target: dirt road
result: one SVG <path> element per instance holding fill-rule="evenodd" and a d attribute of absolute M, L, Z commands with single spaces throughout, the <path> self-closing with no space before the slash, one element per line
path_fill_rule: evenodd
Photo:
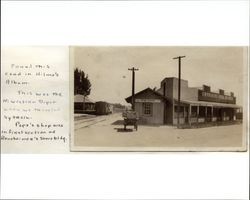
<path fill-rule="evenodd" d="M 133 130 L 132 126 L 128 127 L 127 131 L 123 131 L 122 117 L 121 113 L 111 114 L 113 115 L 101 116 L 80 122 L 76 120 L 75 125 L 75 131 L 74 140 L 76 146 L 89 147 L 151 147 L 155 148 L 160 147 L 190 147 L 194 148 L 219 147 L 224 147 L 229 148 L 242 146 L 242 124 L 202 128 L 194 129 L 178 129 L 173 126 L 151 126 L 139 125 L 138 131 Z"/>

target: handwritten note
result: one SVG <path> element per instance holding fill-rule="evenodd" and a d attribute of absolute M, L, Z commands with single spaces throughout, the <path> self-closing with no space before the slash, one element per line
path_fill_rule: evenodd
<path fill-rule="evenodd" d="M 65 152 L 69 151 L 69 82 L 68 47 L 5 47 L 2 49 L 1 82 L 1 136 L 2 152 L 23 153 L 34 153 L 38 152 L 45 153 Z"/>

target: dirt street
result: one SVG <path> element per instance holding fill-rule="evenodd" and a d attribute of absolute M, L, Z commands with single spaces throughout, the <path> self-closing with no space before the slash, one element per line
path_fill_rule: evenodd
<path fill-rule="evenodd" d="M 157 147 L 190 147 L 195 148 L 220 147 L 224 148 L 238 147 L 242 147 L 242 124 L 212 127 L 192 129 L 178 129 L 174 126 L 169 126 L 165 125 L 161 126 L 155 126 L 139 125 L 138 131 L 134 130 L 132 126 L 128 126 L 128 131 L 123 131 L 122 117 L 120 112 L 112 115 L 101 116 L 94 118 L 75 122 L 75 133 L 74 138 L 75 146 L 86 147 L 152 147 L 157 149 Z"/>

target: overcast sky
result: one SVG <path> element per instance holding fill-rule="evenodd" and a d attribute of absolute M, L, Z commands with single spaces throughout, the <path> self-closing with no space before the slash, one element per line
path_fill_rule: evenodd
<path fill-rule="evenodd" d="M 220 89 L 224 89 L 227 92 L 234 92 L 236 99 L 238 105 L 242 105 L 243 97 L 243 79 L 244 73 L 243 71 L 244 59 L 246 63 L 246 48 L 238 47 L 73 47 L 73 68 L 78 67 L 88 74 L 92 87 L 91 93 L 89 97 L 96 101 L 103 101 L 126 104 L 125 98 L 131 95 L 131 72 L 127 69 L 133 67 L 140 69 L 136 73 L 136 81 L 135 92 L 138 92 L 148 87 L 154 88 L 155 87 L 159 88 L 161 80 L 167 77 L 178 77 L 178 61 L 172 58 L 183 54 L 187 57 L 182 60 L 182 79 L 188 80 L 189 87 L 201 87 L 203 84 L 211 86 L 211 90 L 216 92 Z"/>

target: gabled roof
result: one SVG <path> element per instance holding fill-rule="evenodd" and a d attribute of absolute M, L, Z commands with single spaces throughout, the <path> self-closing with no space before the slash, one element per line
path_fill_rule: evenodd
<path fill-rule="evenodd" d="M 149 92 L 164 100 L 168 100 L 168 98 L 163 96 L 163 95 L 156 91 L 148 87 L 148 88 L 145 89 L 135 94 L 135 98 L 140 95 L 144 93 Z M 131 103 L 132 99 L 132 96 L 130 96 L 124 99 L 129 103 Z"/>
<path fill-rule="evenodd" d="M 85 96 L 78 94 L 74 96 L 74 102 L 77 103 L 84 103 L 82 102 L 89 103 L 95 103 L 93 100 L 88 97 L 85 97 L 85 100 L 84 97 Z"/>

